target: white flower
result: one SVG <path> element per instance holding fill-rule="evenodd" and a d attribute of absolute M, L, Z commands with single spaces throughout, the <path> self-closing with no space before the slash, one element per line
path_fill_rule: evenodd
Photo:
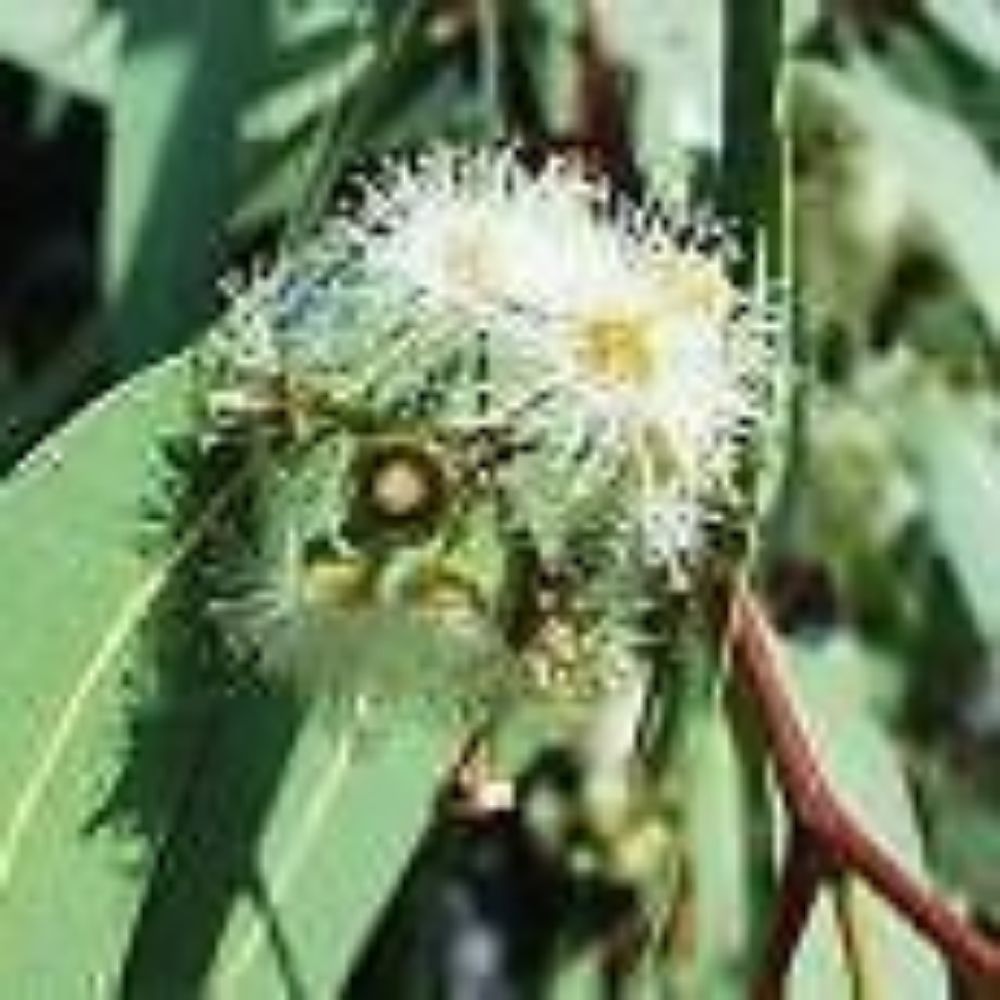
<path fill-rule="evenodd" d="M 632 279 L 628 241 L 615 227 L 597 224 L 598 204 L 606 197 L 600 185 L 564 161 L 554 160 L 535 174 L 528 171 L 508 149 L 466 153 L 443 148 L 414 161 L 394 165 L 370 189 L 354 231 L 358 246 L 373 271 L 406 283 L 432 303 L 451 306 L 484 316 L 503 309 L 522 309 L 533 315 L 558 316 L 579 305 L 581 292 L 593 297 Z"/>
<path fill-rule="evenodd" d="M 358 207 L 334 220 L 327 234 L 251 289 L 237 324 L 270 349 L 244 352 L 272 365 L 291 351 L 311 366 L 316 358 L 344 385 L 354 384 L 379 406 L 438 378 L 449 351 L 486 354 L 480 378 L 490 381 L 487 392 L 470 391 L 468 382 L 450 384 L 433 419 L 514 419 L 544 443 L 533 464 L 511 479 L 530 507 L 529 494 L 571 498 L 613 480 L 631 491 L 628 518 L 652 561 L 673 571 L 694 563 L 705 544 L 705 524 L 739 498 L 736 475 L 747 441 L 770 415 L 776 366 L 773 314 L 734 285 L 727 273 L 729 245 L 720 227 L 678 204 L 668 209 L 626 203 L 572 161 L 554 157 L 537 170 L 527 168 L 510 149 L 467 151 L 442 148 L 415 159 L 394 161 L 366 184 Z M 550 526 L 573 504 L 548 510 Z M 543 484 L 554 476 L 573 476 L 574 482 Z"/>
<path fill-rule="evenodd" d="M 488 332 L 495 354 L 521 358 L 520 374 L 498 403 L 516 410 L 516 401 L 548 393 L 555 409 L 571 408 L 573 433 L 590 437 L 614 467 L 623 461 L 634 470 L 641 532 L 655 561 L 676 566 L 689 561 L 703 542 L 702 522 L 734 492 L 734 473 L 747 437 L 766 415 L 775 365 L 772 322 L 766 310 L 733 285 L 726 273 L 728 244 L 721 230 L 682 207 L 666 212 L 616 203 L 606 188 L 569 161 L 555 159 L 533 173 L 507 150 L 466 153 L 445 149 L 392 169 L 371 189 L 351 234 L 370 271 L 407 288 L 431 310 L 467 314 L 470 327 Z"/>

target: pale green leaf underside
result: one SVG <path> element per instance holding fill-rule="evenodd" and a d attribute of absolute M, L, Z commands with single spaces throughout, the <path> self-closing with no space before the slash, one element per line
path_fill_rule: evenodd
<path fill-rule="evenodd" d="M 703 706 L 689 722 L 686 760 L 688 799 L 687 807 L 695 921 L 694 933 L 693 994 L 724 999 L 745 995 L 745 955 L 749 944 L 750 918 L 746 876 L 748 827 L 741 797 L 740 770 L 729 722 L 718 703 Z"/>
<path fill-rule="evenodd" d="M 833 782 L 863 825 L 898 856 L 916 876 L 925 877 L 922 840 L 912 802 L 891 741 L 871 715 L 872 682 L 880 666 L 869 661 L 870 654 L 846 638 L 833 638 L 821 646 L 800 645 L 795 652 L 796 678 L 814 735 Z M 857 893 L 854 906 L 865 945 L 867 982 L 873 1000 L 906 997 L 910 1000 L 945 1000 L 950 994 L 945 970 L 935 951 L 893 910 L 863 889 Z M 814 913 L 802 948 L 795 959 L 792 996 L 799 1000 L 820 1000 L 851 995 L 852 981 L 845 970 L 841 939 L 828 897 Z"/>
<path fill-rule="evenodd" d="M 0 605 L 0 670 L 5 692 L 0 714 L 0 994 L 12 996 L 94 997 L 116 991 L 127 955 L 139 951 L 131 994 L 152 975 L 169 984 L 173 967 L 190 973 L 191 935 L 200 915 L 184 911 L 206 897 L 190 883 L 214 878 L 207 860 L 200 873 L 198 846 L 225 853 L 226 845 L 210 844 L 211 829 L 227 830 L 230 784 L 234 811 L 240 807 L 244 765 L 256 765 L 253 747 L 240 744 L 233 709 L 218 733 L 204 725 L 198 755 L 180 747 L 173 760 L 191 772 L 164 776 L 160 806 L 168 820 L 163 841 L 152 845 L 96 820 L 121 773 L 125 745 L 125 678 L 149 668 L 140 629 L 153 603 L 201 532 L 225 511 L 226 485 L 196 517 L 173 552 L 141 557 L 141 502 L 155 494 L 160 441 L 184 426 L 188 380 L 185 363 L 176 361 L 136 380 L 98 403 L 30 457 L 0 490 L 0 559 L 7 582 Z M 325 991 L 343 975 L 420 834 L 448 737 L 414 728 L 355 754 L 348 737 L 336 737 L 325 712 L 289 728 L 287 757 L 271 764 L 276 780 L 247 860 L 258 885 L 241 884 L 222 900 L 218 939 L 199 943 L 210 960 L 203 972 L 224 996 L 275 996 L 276 976 Z M 279 961 L 276 927 L 286 947 Z"/>
<path fill-rule="evenodd" d="M 102 10 L 97 0 L 62 0 L 58 3 L 25 3 L 18 0 L 1 0 L 0 5 L 0 56 L 30 71 L 38 73 L 55 85 L 99 102 L 106 101 L 111 90 L 117 51 L 121 32 L 121 17 L 115 9 Z"/>
<path fill-rule="evenodd" d="M 974 138 L 944 114 L 903 94 L 877 66 L 859 56 L 843 79 L 843 96 L 869 126 L 873 139 L 906 181 L 909 196 L 942 257 L 951 266 L 987 319 L 994 337 L 1000 335 L 1000 230 L 995 223 L 1000 214 L 1000 185 L 986 153 Z"/>
<path fill-rule="evenodd" d="M 940 550 L 947 558 L 982 637 L 992 643 L 1000 639 L 1000 539 L 995 528 L 1000 516 L 1000 449 L 996 445 L 992 409 L 977 408 L 972 402 L 947 392 L 927 387 L 910 395 L 898 431 L 921 488 L 926 515 Z"/>

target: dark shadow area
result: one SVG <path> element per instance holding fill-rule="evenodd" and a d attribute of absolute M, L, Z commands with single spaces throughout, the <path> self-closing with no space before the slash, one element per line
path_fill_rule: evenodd
<path fill-rule="evenodd" d="M 148 511 L 151 538 L 146 544 L 174 552 L 192 530 L 202 529 L 198 540 L 178 568 L 147 620 L 144 654 L 126 692 L 126 736 L 118 779 L 91 822 L 91 831 L 105 827 L 140 844 L 146 857 L 135 873 L 146 881 L 144 897 L 124 960 L 116 997 L 202 997 L 232 907 L 241 896 L 268 913 L 266 938 L 279 950 L 277 966 L 285 970 L 288 998 L 303 996 L 290 949 L 266 904 L 268 893 L 259 876 L 256 851 L 299 733 L 304 708 L 289 691 L 267 683 L 222 635 L 216 603 L 235 591 L 260 553 L 260 482 L 251 472 L 245 447 L 227 445 L 205 452 L 189 442 L 171 442 L 162 452 L 169 469 L 163 501 Z"/>
<path fill-rule="evenodd" d="M 127 259 L 122 261 L 116 300 L 110 303 L 110 342 L 118 375 L 158 359 L 189 342 L 207 318 L 212 304 L 213 279 L 225 261 L 224 228 L 238 190 L 239 117 L 260 83 L 272 57 L 271 18 L 268 4 L 228 0 L 207 4 L 194 0 L 168 4 L 144 0 L 130 5 L 122 46 L 121 85 L 112 117 L 112 170 L 127 176 L 127 182 L 119 181 L 120 197 L 130 200 L 137 185 L 147 191 L 140 206 L 119 207 L 119 214 L 139 212 Z M 170 60 L 183 67 L 183 86 L 170 110 L 170 132 L 145 149 L 133 138 L 163 111 L 150 84 L 148 62 Z M 148 168 L 154 173 L 148 184 L 135 176 Z M 115 132 L 120 132 L 127 151 L 115 144 Z M 146 156 L 155 156 L 155 167 L 140 162 Z M 121 228 L 123 219 L 112 218 L 112 225 Z"/>
<path fill-rule="evenodd" d="M 99 360 L 94 333 L 84 328 L 97 306 L 98 291 L 97 254 L 103 139 L 100 109 L 39 84 L 35 77 L 0 63 L 0 274 L 0 473 L 12 464 L 22 453 L 97 389 Z"/>
<path fill-rule="evenodd" d="M 527 818 L 534 795 L 553 796 L 570 814 L 582 791 L 582 771 L 573 757 L 563 748 L 544 750 L 518 781 L 515 808 L 487 812 L 465 809 L 460 798 L 445 796 L 409 867 L 339 995 L 345 1000 L 402 997 L 412 1000 L 539 1000 L 550 995 L 560 963 L 570 954 L 604 943 L 602 996 L 607 1000 L 622 996 L 629 971 L 625 953 L 615 954 L 614 942 L 622 943 L 638 930 L 637 898 L 631 888 L 596 870 L 586 874 L 572 870 L 563 851 L 554 851 L 543 843 Z M 559 847 L 584 847 L 588 831 L 568 825 L 570 842 Z"/>

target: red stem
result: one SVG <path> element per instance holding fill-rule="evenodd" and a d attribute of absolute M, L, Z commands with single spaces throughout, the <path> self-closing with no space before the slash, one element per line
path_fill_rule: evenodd
<path fill-rule="evenodd" d="M 806 928 L 810 914 L 825 880 L 829 873 L 827 860 L 811 836 L 797 826 L 793 831 L 787 847 L 778 894 L 778 903 L 770 931 L 766 954 L 752 994 L 754 1000 L 780 1000 L 783 984 L 793 959 L 797 945 Z"/>
<path fill-rule="evenodd" d="M 745 588 L 737 586 L 731 600 L 728 636 L 734 674 L 757 714 L 786 804 L 795 825 L 796 837 L 805 837 L 825 859 L 827 872 L 852 872 L 862 878 L 938 946 L 958 969 L 1000 990 L 1000 947 L 967 923 L 928 888 L 918 881 L 854 819 L 832 789 L 790 690 L 788 673 L 777 637 L 758 601 Z M 780 919 L 781 900 L 770 952 L 782 955 L 794 950 L 804 926 Z M 770 993 L 758 992 L 759 998 L 780 996 L 780 983 L 775 983 Z M 797 848 L 794 837 L 789 865 L 794 865 Z M 781 979 L 786 965 L 777 964 L 776 968 Z"/>

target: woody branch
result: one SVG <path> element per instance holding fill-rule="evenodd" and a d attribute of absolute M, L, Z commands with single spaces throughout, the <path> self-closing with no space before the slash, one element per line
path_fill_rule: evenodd
<path fill-rule="evenodd" d="M 730 598 L 728 637 L 734 679 L 755 711 L 792 824 L 770 940 L 755 991 L 756 1000 L 770 1000 L 781 996 L 782 985 L 819 889 L 831 880 L 850 873 L 863 880 L 941 949 L 943 955 L 962 974 L 1000 989 L 1000 947 L 967 923 L 927 886 L 919 881 L 859 824 L 832 787 L 792 694 L 787 667 L 777 637 L 759 601 L 740 583 Z"/>

